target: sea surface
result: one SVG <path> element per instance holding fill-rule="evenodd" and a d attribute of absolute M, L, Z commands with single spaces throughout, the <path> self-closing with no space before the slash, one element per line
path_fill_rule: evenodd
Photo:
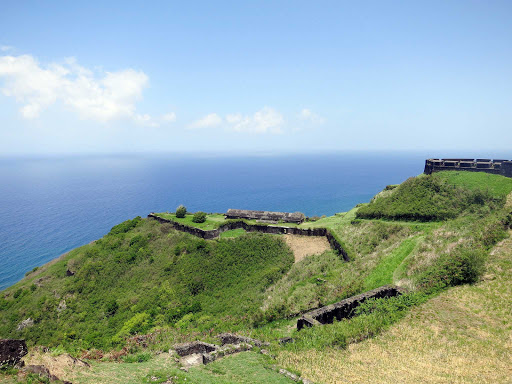
<path fill-rule="evenodd" d="M 383 153 L 347 153 L 327 155 L 237 157 L 151 156 L 133 156 L 0 159 L 0 291 L 20 280 L 26 272 L 49 261 L 74 248 L 88 243 L 103 236 L 116 224 L 139 215 L 144 217 L 150 212 L 174 211 L 179 204 L 184 204 L 189 211 L 224 212 L 229 208 L 299 212 L 308 215 L 328 215 L 349 210 L 358 203 L 367 202 L 388 184 L 399 183 L 424 171 L 424 155 Z"/>

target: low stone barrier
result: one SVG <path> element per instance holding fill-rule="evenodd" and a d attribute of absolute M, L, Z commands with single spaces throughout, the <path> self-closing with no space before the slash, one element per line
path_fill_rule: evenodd
<path fill-rule="evenodd" d="M 401 295 L 406 292 L 404 289 L 396 286 L 387 285 L 346 299 L 337 303 L 316 309 L 304 314 L 297 322 L 297 329 L 300 330 L 305 327 L 311 327 L 316 325 L 331 324 L 335 319 L 339 321 L 345 318 L 351 318 L 354 314 L 354 310 L 365 301 L 373 298 L 377 299 L 382 298 L 393 297 Z"/>
<path fill-rule="evenodd" d="M 28 352 L 27 346 L 25 340 L 9 339 L 0 339 L 0 367 L 4 365 L 9 365 L 13 366 L 17 364 Z"/>
<path fill-rule="evenodd" d="M 221 233 L 235 229 L 243 229 L 248 232 L 257 232 L 269 234 L 288 234 L 304 236 L 325 236 L 334 250 L 343 257 L 345 261 L 349 261 L 349 257 L 346 251 L 327 228 L 302 228 L 253 224 L 249 224 L 244 221 L 236 221 L 228 222 L 213 230 L 208 231 L 179 223 L 172 220 L 162 218 L 152 212 L 147 216 L 162 223 L 168 223 L 176 230 L 188 233 L 197 237 L 205 239 L 213 239 L 219 237 Z"/>

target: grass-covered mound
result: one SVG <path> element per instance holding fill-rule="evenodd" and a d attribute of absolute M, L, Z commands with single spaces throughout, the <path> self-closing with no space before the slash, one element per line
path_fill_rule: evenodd
<path fill-rule="evenodd" d="M 469 173 L 456 177 L 437 173 L 432 175 L 410 178 L 394 190 L 392 194 L 374 200 L 367 205 L 360 208 L 357 212 L 357 217 L 367 219 L 411 220 L 422 221 L 434 221 L 452 219 L 465 212 L 487 212 L 502 205 L 507 191 L 507 186 L 502 183 L 503 176 L 491 175 L 486 179 L 493 181 L 490 189 L 477 181 L 472 182 L 476 175 Z M 475 178 L 480 179 L 478 173 Z"/>
<path fill-rule="evenodd" d="M 230 240 L 206 241 L 174 230 L 155 221 L 137 218 L 113 227 L 109 234 L 94 243 L 76 249 L 59 260 L 32 273 L 19 283 L 4 292 L 0 299 L 0 335 L 4 337 L 25 338 L 29 344 L 57 345 L 108 348 L 122 342 L 124 338 L 136 333 L 144 333 L 157 326 L 163 327 L 186 328 L 192 321 L 197 327 L 214 330 L 215 326 L 246 322 L 262 303 L 265 289 L 279 279 L 292 265 L 293 257 L 289 249 L 279 237 L 251 233 Z M 19 322 L 31 318 L 35 324 L 18 331 Z"/>

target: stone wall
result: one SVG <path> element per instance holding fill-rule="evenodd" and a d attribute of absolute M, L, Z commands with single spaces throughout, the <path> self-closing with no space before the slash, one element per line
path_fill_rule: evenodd
<path fill-rule="evenodd" d="M 8 339 L 0 339 L 0 367 L 4 365 L 16 365 L 20 361 L 22 357 L 26 355 L 28 351 L 27 346 L 24 340 Z"/>
<path fill-rule="evenodd" d="M 260 224 L 249 224 L 241 220 L 228 222 L 213 230 L 208 231 L 186 225 L 167 219 L 162 218 L 151 212 L 148 217 L 156 220 L 162 223 L 169 223 L 175 229 L 205 239 L 212 239 L 217 238 L 224 232 L 235 229 L 243 229 L 248 232 L 257 232 L 269 234 L 288 234 L 304 236 L 325 236 L 334 250 L 343 257 L 345 261 L 349 261 L 349 257 L 346 251 L 327 228 L 302 228 L 264 225 Z"/>
<path fill-rule="evenodd" d="M 305 314 L 297 320 L 297 329 L 300 330 L 305 327 L 311 327 L 317 325 L 328 324 L 333 323 L 334 319 L 338 321 L 343 319 L 352 317 L 355 309 L 365 301 L 372 298 L 376 299 L 390 297 L 399 296 L 405 292 L 402 288 L 395 286 L 387 285 L 349 298 L 337 303 L 316 309 Z"/>
<path fill-rule="evenodd" d="M 512 161 L 504 160 L 476 159 L 427 159 L 425 162 L 424 174 L 431 174 L 440 171 L 454 170 L 457 171 L 482 172 L 501 175 L 508 177 L 512 177 Z"/>

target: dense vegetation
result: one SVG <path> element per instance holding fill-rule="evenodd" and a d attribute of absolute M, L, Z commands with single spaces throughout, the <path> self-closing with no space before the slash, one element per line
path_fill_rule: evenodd
<path fill-rule="evenodd" d="M 443 172 L 410 179 L 400 185 L 387 188 L 368 204 L 359 206 L 348 212 L 305 224 L 312 226 L 326 227 L 342 242 L 352 258 L 348 264 L 332 251 L 307 257 L 294 264 L 291 252 L 279 236 L 247 234 L 242 230 L 226 231 L 220 240 L 207 241 L 173 230 L 170 225 L 138 218 L 116 225 L 108 235 L 94 243 L 75 250 L 60 260 L 31 272 L 26 279 L 5 291 L 0 300 L 0 336 L 25 337 L 32 344 L 62 345 L 68 350 L 94 347 L 108 350 L 130 344 L 130 351 L 139 354 L 126 356 L 123 361 L 145 361 L 152 358 L 147 350 L 164 350 L 177 342 L 198 339 L 213 341 L 212 337 L 223 331 L 235 331 L 273 342 L 269 349 L 290 369 L 307 366 L 307 355 L 337 353 L 348 345 L 377 335 L 408 315 L 414 307 L 423 306 L 452 286 L 478 283 L 489 264 L 490 252 L 496 244 L 507 237 L 507 230 L 512 224 L 511 201 L 504 203 L 512 190 L 512 180 L 495 175 L 457 172 Z M 409 289 L 409 293 L 398 298 L 369 301 L 358 309 L 355 317 L 329 325 L 296 331 L 294 326 L 298 314 L 386 284 L 398 284 Z M 170 369 L 185 382 L 215 382 L 222 375 L 239 375 L 243 367 L 235 372 L 198 372 L 187 375 L 174 368 Z M 133 348 L 129 337 L 136 334 L 150 334 L 147 349 Z M 204 223 L 194 224 L 209 229 L 225 221 L 223 215 L 207 215 Z M 17 324 L 30 317 L 35 321 L 35 326 L 16 331 Z M 277 343 L 277 338 L 291 335 L 296 342 L 282 346 Z M 189 224 L 193 222 L 193 214 L 178 219 L 172 214 L 165 214 L 174 220 Z"/>
<path fill-rule="evenodd" d="M 380 219 L 430 221 L 452 219 L 465 212 L 488 212 L 504 204 L 504 196 L 500 194 L 493 194 L 488 188 L 465 188 L 448 182 L 444 176 L 434 175 L 410 178 L 393 191 L 390 195 L 376 199 L 369 204 L 360 208 L 357 213 L 357 218 L 374 219 Z"/>
<path fill-rule="evenodd" d="M 177 232 L 156 222 L 136 218 L 113 227 L 110 233 L 94 243 L 77 249 L 44 270 L 38 270 L 0 299 L 0 332 L 1 336 L 24 337 L 32 344 L 56 345 L 60 344 L 85 348 L 92 347 L 110 348 L 121 342 L 126 337 L 136 333 L 144 333 L 155 327 L 168 326 L 185 329 L 192 324 L 202 329 L 213 329 L 218 325 L 228 326 L 235 321 L 239 323 L 247 322 L 262 302 L 264 289 L 281 278 L 293 263 L 293 256 L 285 244 L 277 237 L 257 234 L 245 235 L 232 240 L 207 241 Z M 17 325 L 26 318 L 34 319 L 35 325 L 16 332 Z M 67 276 L 68 269 L 75 276 Z"/>

